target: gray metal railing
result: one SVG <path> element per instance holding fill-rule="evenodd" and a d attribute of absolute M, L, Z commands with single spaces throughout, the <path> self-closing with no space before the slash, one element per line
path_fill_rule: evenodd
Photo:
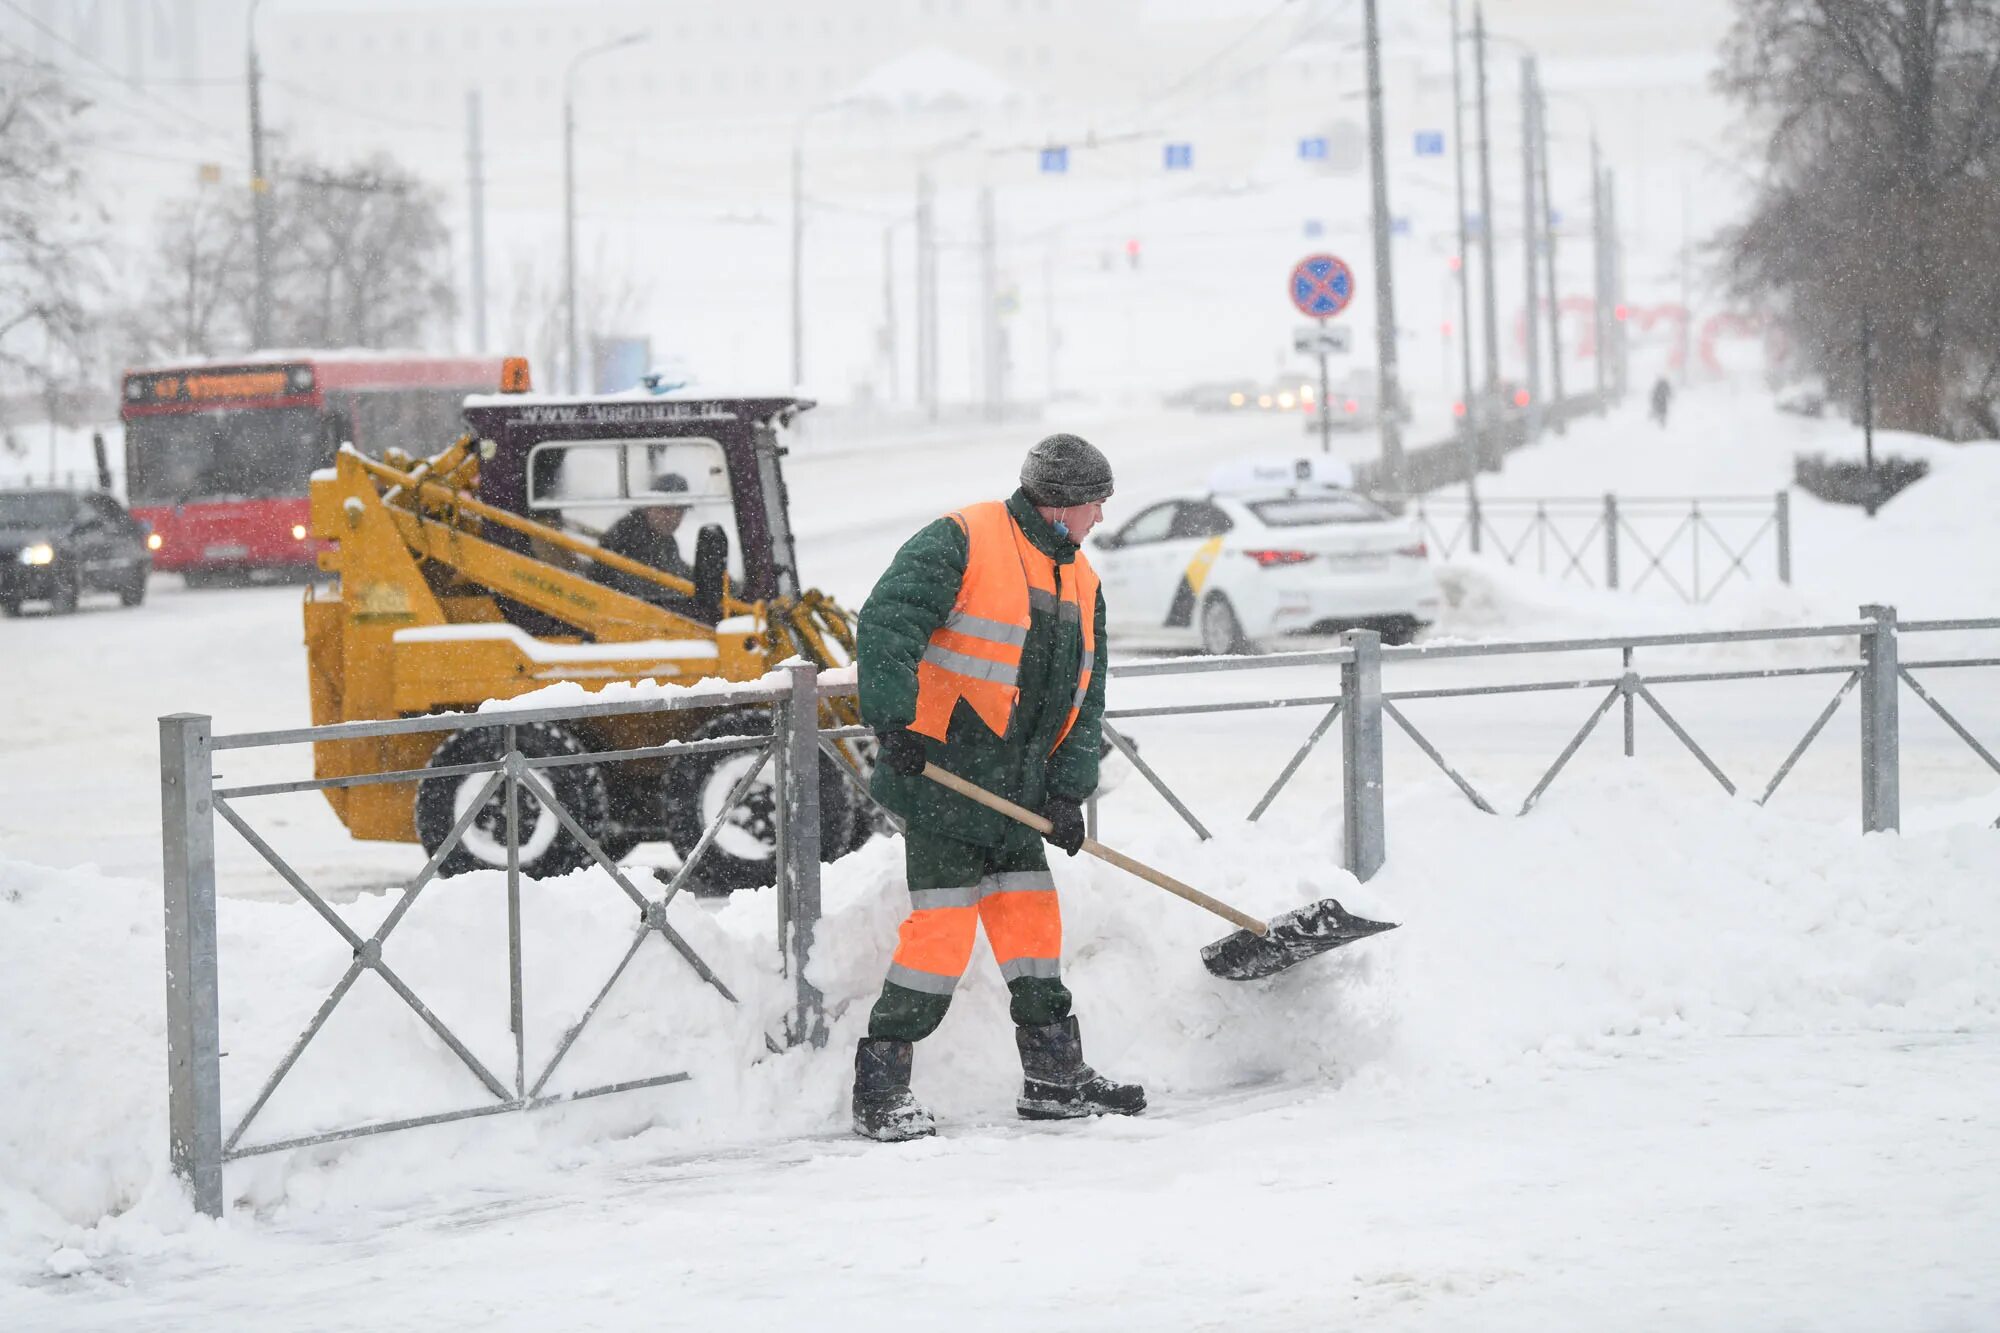
<path fill-rule="evenodd" d="M 1509 565 L 1607 590 L 1639 590 L 1656 581 L 1690 604 L 1706 603 L 1735 577 L 1752 582 L 1750 561 L 1769 537 L 1773 573 L 1780 584 L 1792 583 L 1792 552 L 1789 492 L 1779 491 L 1769 495 L 1545 497 L 1481 496 L 1475 502 L 1462 495 L 1441 493 L 1380 497 L 1405 504 L 1428 541 L 1447 559 L 1462 550 L 1498 556 Z"/>
<path fill-rule="evenodd" d="M 792 665 L 786 682 L 633 702 L 390 720 L 211 737 L 208 717 L 182 714 L 160 719 L 171 1152 L 174 1169 L 189 1181 L 197 1208 L 220 1215 L 224 1163 L 251 1155 L 678 1082 L 686 1073 L 656 1074 L 564 1094 L 544 1093 L 550 1077 L 650 935 L 657 933 L 703 980 L 734 1002 L 735 995 L 667 921 L 668 905 L 762 768 L 753 764 L 659 896 L 643 894 L 558 801 L 540 772 L 563 765 L 746 749 L 770 756 L 777 793 L 777 942 L 794 989 L 782 1040 L 820 1045 L 827 1037 L 820 996 L 804 976 L 820 911 L 820 756 L 866 728 L 820 726 L 820 701 L 854 694 L 854 686 L 821 680 L 811 666 Z M 1297 669 L 1331 670 L 1330 690 L 1301 690 L 1249 700 L 1170 701 L 1106 710 L 1104 736 L 1200 839 L 1211 833 L 1192 806 L 1140 752 L 1124 729 L 1131 721 L 1301 708 L 1322 710 L 1314 726 L 1246 814 L 1260 820 L 1339 722 L 1343 864 L 1360 879 L 1374 875 L 1389 854 L 1383 741 L 1390 726 L 1406 737 L 1482 813 L 1499 809 L 1410 717 L 1411 706 L 1430 700 L 1584 691 L 1597 695 L 1590 711 L 1517 807 L 1518 816 L 1530 812 L 1613 708 L 1623 708 L 1624 755 L 1635 756 L 1636 713 L 1642 704 L 1726 792 L 1741 788 L 1654 693 L 1663 684 L 1837 677 L 1836 690 L 1760 791 L 1767 804 L 1851 694 L 1859 696 L 1861 821 L 1864 831 L 1896 830 L 1901 822 L 1899 686 L 1907 686 L 1997 776 L 2000 761 L 1915 674 L 1920 671 L 2000 666 L 2000 656 L 1905 660 L 1901 638 L 1924 633 L 2000 630 L 2000 618 L 1898 623 L 1893 607 L 1865 606 L 1856 622 L 1808 627 L 1499 643 L 1444 643 L 1384 648 L 1375 632 L 1351 631 L 1340 648 L 1262 656 L 1170 659 L 1116 664 L 1113 679 L 1138 681 Z M 214 822 L 219 815 L 349 944 L 354 961 L 226 1137 L 222 1131 Z M 488 781 L 373 935 L 363 939 L 259 834 L 236 806 L 259 795 L 483 773 Z M 485 1086 L 492 1099 L 475 1107 L 265 1142 L 243 1142 L 265 1103 L 356 980 L 374 971 Z M 485 1068 L 383 958 L 389 936 L 492 795 L 503 788 L 507 804 L 510 1012 L 515 1058 L 511 1081 Z M 519 844 L 522 791 L 557 817 L 640 913 L 626 954 L 531 1081 L 523 1040 Z M 501 758 L 442 768 L 215 788 L 212 757 L 219 750 L 498 727 L 508 733 Z M 745 705 L 770 707 L 772 732 L 577 756 L 529 758 L 511 735 L 526 723 Z M 1604 651 L 1619 653 L 1617 672 L 1401 690 L 1384 688 L 1384 668 L 1435 659 L 1522 658 Z M 1859 648 L 1855 654 L 1803 665 L 1712 670 L 1640 670 L 1638 653 L 1791 640 Z M 1099 801 L 1087 810 L 1090 832 L 1099 833 Z M 844 763 L 837 771 L 866 791 Z"/>
<path fill-rule="evenodd" d="M 733 1004 L 737 996 L 668 920 L 667 909 L 763 768 L 760 762 L 747 769 L 675 873 L 656 896 L 642 891 L 560 801 L 542 773 L 565 765 L 651 758 L 672 759 L 719 751 L 754 751 L 772 763 L 776 803 L 777 942 L 795 993 L 784 1023 L 786 1043 L 825 1043 L 821 997 L 803 973 L 820 913 L 820 754 L 823 746 L 855 735 L 855 729 L 820 727 L 820 700 L 840 691 L 821 691 L 815 667 L 794 664 L 784 686 L 735 687 L 725 694 L 684 693 L 639 702 L 432 716 L 216 736 L 206 715 L 179 714 L 160 718 L 171 1158 L 202 1212 L 221 1215 L 223 1164 L 244 1157 L 684 1081 L 686 1072 L 654 1074 L 571 1092 L 547 1093 L 550 1079 L 649 937 L 656 934 L 705 982 Z M 221 1087 L 214 828 L 217 817 L 232 828 L 350 948 L 353 960 L 225 1136 Z M 363 938 L 263 836 L 237 807 L 259 796 L 481 774 L 490 775 L 377 929 Z M 360 977 L 376 974 L 482 1084 L 492 1100 L 461 1109 L 263 1141 L 245 1141 L 262 1110 Z M 389 938 L 497 792 L 505 803 L 510 1028 L 515 1048 L 511 1079 L 494 1072 L 438 1017 L 384 956 Z M 561 824 L 638 910 L 636 929 L 620 960 L 537 1073 L 526 1062 L 520 856 L 523 793 Z M 444 767 L 216 788 L 213 767 L 217 751 L 477 729 L 500 729 L 503 753 L 491 760 Z M 518 728 L 531 723 L 744 706 L 769 706 L 772 732 L 579 755 L 528 757 L 517 745 Z"/>
<path fill-rule="evenodd" d="M 1869 605 L 1854 623 L 1792 628 L 1499 643 L 1447 643 L 1384 648 L 1374 632 L 1350 631 L 1340 649 L 1249 658 L 1190 658 L 1113 667 L 1114 679 L 1159 678 L 1251 669 L 1338 668 L 1338 692 L 1296 692 L 1240 701 L 1211 701 L 1106 709 L 1106 738 L 1199 839 L 1212 836 L 1193 804 L 1150 764 L 1122 728 L 1130 720 L 1254 712 L 1301 707 L 1326 711 L 1244 817 L 1259 821 L 1339 720 L 1342 740 L 1343 863 L 1361 879 L 1380 867 L 1389 847 L 1382 812 L 1384 727 L 1393 725 L 1481 812 L 1499 809 L 1412 719 L 1406 707 L 1419 701 L 1601 690 L 1585 719 L 1539 776 L 1515 813 L 1531 812 L 1612 709 L 1622 709 L 1624 756 L 1636 756 L 1636 719 L 1642 705 L 1725 792 L 1736 794 L 1741 788 L 1655 692 L 1656 685 L 1837 677 L 1837 689 L 1758 791 L 1757 804 L 1768 804 L 1847 699 L 1858 690 L 1860 703 L 1860 827 L 1869 832 L 1896 830 L 1901 820 L 1899 687 L 1906 686 L 1997 776 L 2000 760 L 1917 678 L 1916 671 L 2000 666 L 2000 658 L 1970 657 L 1904 660 L 1900 638 L 1921 633 L 2000 630 L 2000 618 L 1898 623 L 1894 608 Z M 1382 688 L 1383 668 L 1416 661 L 1537 656 L 1594 651 L 1618 651 L 1619 671 L 1539 680 L 1398 690 Z M 1639 670 L 1638 652 L 1790 640 L 1859 645 L 1855 657 L 1806 665 L 1718 670 Z M 1087 818 L 1094 837 L 1101 818 L 1094 800 Z"/>

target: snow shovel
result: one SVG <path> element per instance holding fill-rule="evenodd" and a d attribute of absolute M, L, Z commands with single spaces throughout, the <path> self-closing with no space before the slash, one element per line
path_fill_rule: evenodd
<path fill-rule="evenodd" d="M 1234 933 L 1201 949 L 1204 966 L 1221 979 L 1254 980 L 1275 974 L 1305 960 L 1363 938 L 1395 928 L 1397 924 L 1374 921 L 1347 913 L 1338 901 L 1327 897 L 1264 922 L 1172 877 L 1087 837 L 1080 849 L 1207 910 L 1239 927 Z M 1046 835 L 1052 827 L 1047 819 L 931 763 L 925 763 L 924 776 L 957 793 Z"/>

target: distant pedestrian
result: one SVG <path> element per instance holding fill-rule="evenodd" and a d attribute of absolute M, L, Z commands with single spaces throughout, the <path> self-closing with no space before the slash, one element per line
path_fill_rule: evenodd
<path fill-rule="evenodd" d="M 1667 425 L 1669 412 L 1674 391 L 1672 385 L 1665 376 L 1657 378 L 1652 388 L 1650 398 L 1650 417 L 1663 428 Z"/>

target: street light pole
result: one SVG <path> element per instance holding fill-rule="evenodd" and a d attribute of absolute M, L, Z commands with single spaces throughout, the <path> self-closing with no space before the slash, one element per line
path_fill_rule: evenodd
<path fill-rule="evenodd" d="M 255 17 L 260 0 L 251 0 L 246 23 L 248 58 L 248 87 L 255 277 L 252 340 L 255 349 L 267 348 L 271 339 L 271 309 L 268 181 L 265 176 L 260 98 L 261 73 L 255 34 Z"/>
<path fill-rule="evenodd" d="M 1377 0 L 1365 0 L 1366 58 L 1374 245 L 1377 288 L 1378 411 L 1383 471 L 1392 492 L 1401 490 L 1403 464 L 1400 434 L 1401 396 L 1398 373 L 1393 286 L 1393 262 L 1384 141 L 1383 106 Z"/>
<path fill-rule="evenodd" d="M 1524 55 L 1520 62 L 1523 195 L 1524 317 L 1527 406 L 1527 438 L 1531 442 L 1539 437 L 1543 413 L 1538 308 L 1538 245 L 1536 145 L 1535 59 Z"/>
<path fill-rule="evenodd" d="M 804 238 L 803 191 L 803 137 L 807 118 L 802 115 L 795 129 L 791 157 L 791 196 L 792 212 L 791 247 L 791 383 L 795 393 L 802 387 L 804 378 L 803 357 L 803 284 L 802 273 Z"/>
<path fill-rule="evenodd" d="M 1479 417 L 1472 377 L 1471 328 L 1471 301 L 1467 263 L 1468 238 L 1466 217 L 1463 101 L 1461 87 L 1461 38 L 1459 0 L 1451 0 L 1453 97 L 1454 105 L 1453 139 L 1457 222 L 1457 272 L 1460 318 L 1461 399 L 1464 412 L 1465 478 L 1467 495 L 1470 550 L 1477 555 L 1480 549 L 1480 514 L 1476 478 L 1479 467 L 1480 438 Z"/>
<path fill-rule="evenodd" d="M 578 66 L 591 57 L 647 40 L 651 32 L 641 30 L 586 49 L 572 57 L 565 71 L 563 84 L 564 140 L 565 318 L 565 352 L 568 362 L 566 369 L 570 393 L 584 393 L 577 323 L 574 151 L 575 129 L 574 100 L 574 81 Z"/>
<path fill-rule="evenodd" d="M 1541 208 L 1538 218 L 1545 243 L 1543 260 L 1550 342 L 1550 406 L 1553 429 L 1558 436 L 1565 434 L 1563 359 L 1559 286 L 1557 270 L 1558 245 L 1550 180 L 1550 152 L 1548 129 L 1547 98 L 1538 78 L 1536 84 L 1536 122 Z"/>
<path fill-rule="evenodd" d="M 1496 390 L 1499 380 L 1497 301 L 1493 246 L 1495 223 L 1492 200 L 1490 139 L 1486 71 L 1486 37 L 1482 4 L 1475 4 L 1474 36 L 1479 145 L 1479 168 L 1482 224 L 1481 237 L 1484 330 L 1485 390 L 1490 394 Z"/>

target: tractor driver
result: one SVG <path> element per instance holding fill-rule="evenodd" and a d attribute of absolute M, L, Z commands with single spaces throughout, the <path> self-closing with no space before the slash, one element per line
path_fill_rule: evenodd
<path fill-rule="evenodd" d="M 600 537 L 600 548 L 691 582 L 694 574 L 679 550 L 676 535 L 687 514 L 688 505 L 653 501 L 634 508 L 621 517 Z M 694 615 L 694 599 L 631 574 L 599 564 L 593 572 L 597 581 L 682 615 Z M 655 497 L 688 493 L 688 481 L 676 472 L 654 475 L 650 490 Z"/>

